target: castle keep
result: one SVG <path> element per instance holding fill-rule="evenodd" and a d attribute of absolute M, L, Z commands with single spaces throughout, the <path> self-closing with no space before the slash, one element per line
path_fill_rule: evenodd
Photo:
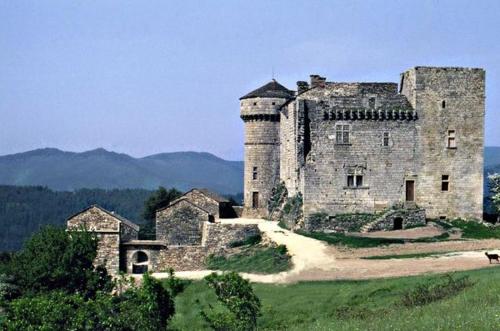
<path fill-rule="evenodd" d="M 485 102 L 485 73 L 483 69 L 446 67 L 415 67 L 401 74 L 399 85 L 395 83 L 355 83 L 327 82 L 324 77 L 312 75 L 309 83 L 301 81 L 297 83 L 297 91 L 291 91 L 274 80 L 241 98 L 241 116 L 245 125 L 244 216 L 266 216 L 273 188 L 281 181 L 285 184 L 289 196 L 301 194 L 303 201 L 303 212 L 306 219 L 317 212 L 332 216 L 344 213 L 372 213 L 396 206 L 425 210 L 426 218 L 482 218 L 483 206 L 483 149 Z"/>

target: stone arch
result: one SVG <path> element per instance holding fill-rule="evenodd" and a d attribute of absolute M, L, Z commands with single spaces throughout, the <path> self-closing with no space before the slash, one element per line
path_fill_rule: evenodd
<path fill-rule="evenodd" d="M 150 259 L 148 253 L 144 252 L 146 251 L 139 250 L 135 252 L 134 252 L 132 256 L 132 273 L 136 274 L 140 274 L 148 272 Z"/>

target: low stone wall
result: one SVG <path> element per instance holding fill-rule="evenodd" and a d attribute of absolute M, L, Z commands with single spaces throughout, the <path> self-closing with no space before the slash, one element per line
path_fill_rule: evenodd
<path fill-rule="evenodd" d="M 367 231 L 386 231 L 393 230 L 397 219 L 401 219 L 402 223 L 402 229 L 410 227 L 425 225 L 426 223 L 426 214 L 424 209 L 399 209 L 397 210 L 393 210 L 386 213 L 379 219 L 368 228 Z"/>
<path fill-rule="evenodd" d="M 209 254 L 207 248 L 202 246 L 170 246 L 160 251 L 158 259 L 158 264 L 153 271 L 159 272 L 166 271 L 170 268 L 172 268 L 176 271 L 180 271 L 201 270 L 205 269 L 205 261 Z"/>
<path fill-rule="evenodd" d="M 242 241 L 252 236 L 260 234 L 260 230 L 256 224 L 233 224 L 207 223 L 207 229 L 206 238 L 204 238 L 204 244 L 210 253 L 216 253 L 220 251 L 223 251 L 229 247 L 231 243 L 238 241 Z"/>

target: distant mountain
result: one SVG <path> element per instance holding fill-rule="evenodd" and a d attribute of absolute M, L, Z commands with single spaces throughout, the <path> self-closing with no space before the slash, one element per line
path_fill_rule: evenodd
<path fill-rule="evenodd" d="M 73 190 L 83 188 L 119 189 L 130 188 L 154 189 L 161 185 L 169 188 L 174 187 L 183 191 L 196 187 L 208 188 L 222 194 L 235 194 L 243 191 L 243 161 L 227 161 L 208 153 L 188 152 L 163 153 L 141 158 L 135 158 L 128 155 L 108 151 L 102 148 L 80 153 L 66 152 L 52 148 L 45 148 L 22 153 L 0 156 L 0 184 L 21 186 L 40 185 L 56 190 Z"/>

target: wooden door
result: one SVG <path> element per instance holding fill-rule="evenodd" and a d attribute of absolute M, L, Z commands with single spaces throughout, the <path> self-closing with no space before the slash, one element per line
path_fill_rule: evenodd
<path fill-rule="evenodd" d="M 415 182 L 412 180 L 407 180 L 406 183 L 406 201 L 415 201 Z"/>

